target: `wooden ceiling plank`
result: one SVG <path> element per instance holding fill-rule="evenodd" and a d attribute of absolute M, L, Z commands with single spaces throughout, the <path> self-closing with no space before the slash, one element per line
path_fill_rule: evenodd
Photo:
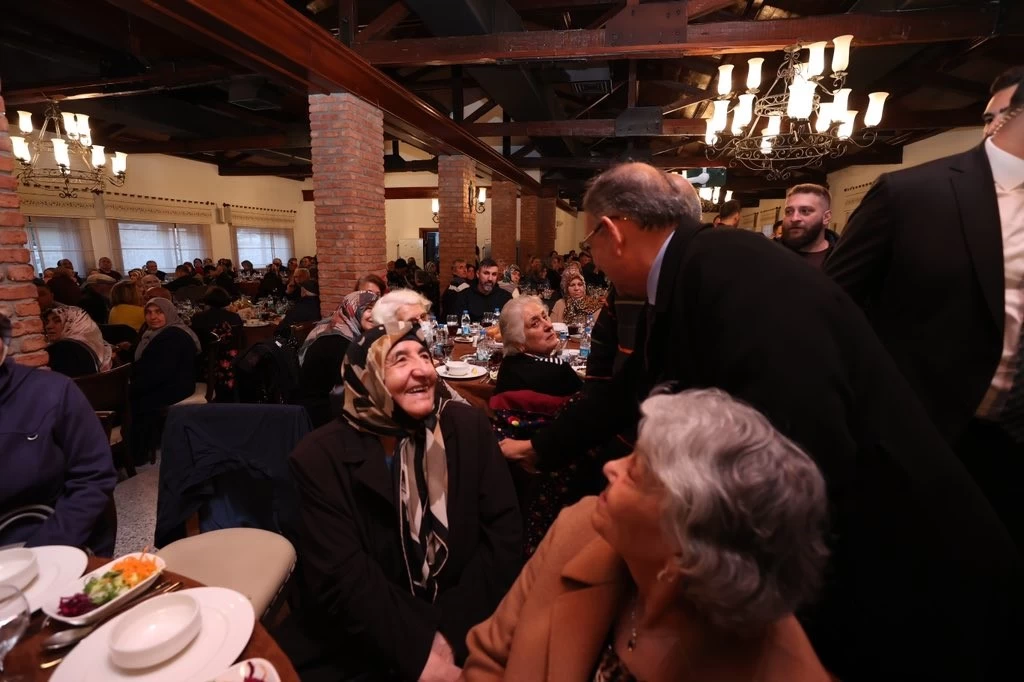
<path fill-rule="evenodd" d="M 771 52 L 810 38 L 851 33 L 856 36 L 854 46 L 868 46 L 936 42 L 969 39 L 990 35 L 996 30 L 997 12 L 987 5 L 980 7 L 882 13 L 828 15 L 765 21 L 729 21 L 687 25 L 684 41 L 653 41 L 649 44 L 616 45 L 608 29 L 556 31 L 537 31 L 366 42 L 355 47 L 357 54 L 376 66 L 479 64 L 505 64 L 523 61 L 594 58 L 614 58 L 675 59 L 687 55 Z M 660 29 L 644 16 L 648 24 L 638 28 L 652 33 Z"/>
<path fill-rule="evenodd" d="M 155 71 L 136 75 L 98 79 L 92 78 L 74 82 L 69 82 L 42 84 L 4 91 L 4 100 L 9 105 L 22 105 L 44 103 L 52 99 L 63 100 L 92 99 L 127 96 L 163 90 L 176 85 L 184 85 L 188 87 L 197 87 L 229 79 L 233 72 L 220 66 L 207 65 L 199 67 L 177 70 Z M 131 88 L 114 91 L 108 88 L 139 84 L 137 89 Z"/>

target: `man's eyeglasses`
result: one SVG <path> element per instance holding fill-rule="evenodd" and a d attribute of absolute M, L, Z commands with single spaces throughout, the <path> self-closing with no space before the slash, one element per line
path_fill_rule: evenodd
<path fill-rule="evenodd" d="M 604 224 L 603 219 L 594 230 L 591 231 L 578 245 L 581 251 L 589 252 L 591 249 L 590 240 L 603 228 Z M 604 217 L 610 220 L 629 220 L 629 218 L 624 216 L 606 216 Z"/>

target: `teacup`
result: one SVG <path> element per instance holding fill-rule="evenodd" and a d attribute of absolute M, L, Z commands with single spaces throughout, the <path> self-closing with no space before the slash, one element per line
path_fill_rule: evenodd
<path fill-rule="evenodd" d="M 469 363 L 462 361 L 451 361 L 446 364 L 446 372 L 452 376 L 464 376 L 469 374 L 471 370 L 471 366 Z"/>

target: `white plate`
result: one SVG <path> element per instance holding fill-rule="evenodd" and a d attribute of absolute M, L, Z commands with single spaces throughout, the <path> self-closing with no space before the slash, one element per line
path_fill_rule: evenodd
<path fill-rule="evenodd" d="M 458 336 L 454 338 L 454 342 L 459 343 L 466 343 L 470 344 L 473 343 L 473 337 L 468 337 Z"/>
<path fill-rule="evenodd" d="M 35 554 L 39 568 L 38 576 L 22 591 L 33 613 L 53 596 L 64 596 L 55 592 L 71 581 L 80 576 L 87 566 L 87 556 L 81 549 L 68 546 L 43 546 L 31 548 Z"/>
<path fill-rule="evenodd" d="M 450 380 L 461 380 L 478 378 L 483 376 L 487 373 L 487 369 L 483 367 L 472 365 L 469 373 L 457 376 L 449 373 L 443 364 L 437 367 L 437 374 L 443 378 Z"/>
<path fill-rule="evenodd" d="M 42 604 L 43 611 L 53 619 L 73 625 L 88 625 L 100 619 L 105 615 L 116 609 L 122 603 L 143 591 L 157 579 L 166 567 L 165 561 L 158 556 L 148 553 L 146 557 L 153 558 L 156 562 L 157 570 L 148 577 L 114 599 L 82 615 L 70 617 L 59 614 L 60 597 L 68 597 L 84 591 L 85 584 L 91 577 L 99 577 L 111 570 L 114 565 L 126 557 L 133 556 L 138 557 L 142 554 L 137 552 L 127 554 L 112 560 L 105 565 L 76 580 L 72 580 L 57 587 Z"/>
<path fill-rule="evenodd" d="M 255 622 L 254 613 L 250 602 L 242 594 L 230 589 L 214 587 L 204 587 L 185 590 L 180 593 L 190 595 L 200 604 L 202 625 L 199 635 L 178 655 L 152 668 L 131 671 L 118 668 L 110 661 L 109 642 L 113 629 L 124 615 L 119 615 L 102 626 L 71 650 L 54 672 L 50 682 L 206 682 L 229 666 L 244 649 L 250 638 Z"/>
<path fill-rule="evenodd" d="M 579 355 L 579 349 L 572 349 L 566 348 L 561 351 L 561 357 L 571 358 Z"/>
<path fill-rule="evenodd" d="M 210 682 L 243 682 L 249 672 L 249 665 L 252 664 L 256 678 L 264 681 L 262 682 L 281 682 L 281 678 L 272 664 L 265 659 L 259 658 L 254 658 L 241 661 L 235 664 L 212 679 Z"/>
<path fill-rule="evenodd" d="M 255 321 L 247 320 L 244 324 L 245 327 L 261 327 L 268 326 L 270 323 L 266 321 Z"/>

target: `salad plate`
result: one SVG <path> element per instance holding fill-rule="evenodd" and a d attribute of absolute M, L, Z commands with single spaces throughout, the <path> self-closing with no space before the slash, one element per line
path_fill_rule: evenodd
<path fill-rule="evenodd" d="M 158 556 L 145 553 L 131 553 L 118 558 L 82 577 L 66 583 L 49 594 L 42 604 L 42 610 L 53 619 L 76 626 L 91 624 L 117 608 L 133 595 L 140 594 L 156 580 L 166 567 L 164 560 Z"/>
<path fill-rule="evenodd" d="M 220 681 L 222 677 L 215 677 L 231 665 L 243 651 L 251 636 L 255 623 L 255 616 L 250 602 L 242 594 L 226 588 L 204 587 L 183 590 L 174 594 L 191 596 L 199 605 L 201 617 L 201 631 L 181 652 L 164 662 L 149 668 L 127 670 L 114 665 L 110 655 L 111 636 L 120 622 L 131 613 L 131 609 L 105 623 L 70 651 L 55 670 L 50 682 L 201 682 Z M 224 678 L 243 682 L 245 677 Z M 280 682 L 275 678 L 268 677 L 269 682 Z"/>
<path fill-rule="evenodd" d="M 87 555 L 76 547 L 55 545 L 30 548 L 36 556 L 39 569 L 37 575 L 22 591 L 33 613 L 51 598 L 56 599 L 64 593 L 58 591 L 82 574 L 87 565 Z"/>

